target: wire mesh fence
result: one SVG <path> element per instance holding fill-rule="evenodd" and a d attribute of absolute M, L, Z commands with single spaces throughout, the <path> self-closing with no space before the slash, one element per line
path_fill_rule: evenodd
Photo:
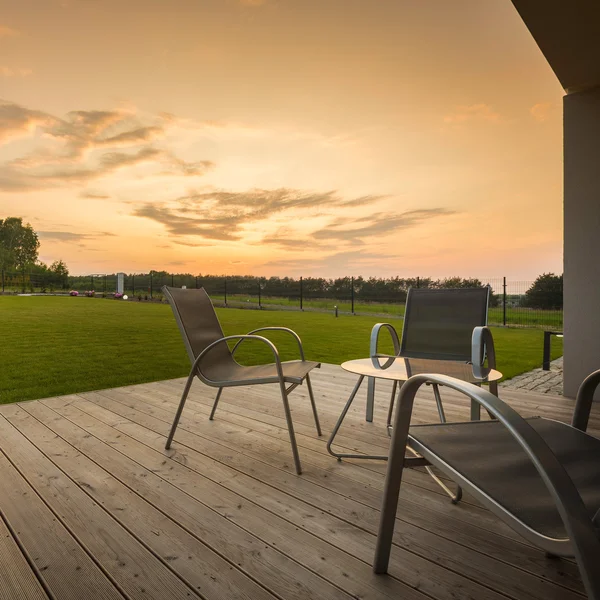
<path fill-rule="evenodd" d="M 122 293 L 132 300 L 143 301 L 163 301 L 161 286 L 195 288 L 204 287 L 215 304 L 222 306 L 266 309 L 338 312 L 342 314 L 371 315 L 394 318 L 402 317 L 409 287 L 470 287 L 486 285 L 491 289 L 488 324 L 519 327 L 536 327 L 561 331 L 563 322 L 562 299 L 562 282 L 553 289 L 547 290 L 544 298 L 534 298 L 532 281 L 517 281 L 506 278 L 474 279 L 453 278 L 438 280 L 427 278 L 359 278 L 348 277 L 333 279 L 309 277 L 304 278 L 208 276 L 159 272 L 124 275 Z M 72 292 L 97 297 L 114 298 L 118 284 L 118 274 L 97 274 L 82 276 L 61 276 L 51 273 L 1 272 L 1 293 L 68 294 Z"/>

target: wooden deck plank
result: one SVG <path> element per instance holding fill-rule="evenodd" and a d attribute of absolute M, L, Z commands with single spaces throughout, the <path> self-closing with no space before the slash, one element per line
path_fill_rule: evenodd
<path fill-rule="evenodd" d="M 123 600 L 124 596 L 95 564 L 84 549 L 35 493 L 28 483 L 8 460 L 4 454 L 0 453 L 0 478 L 2 482 L 1 500 L 2 512 L 35 566 L 35 570 L 56 599 L 75 600 L 82 598 L 91 598 L 105 600 Z M 13 442 L 19 445 L 21 441 L 15 435 Z M 0 425 L 8 425 L 4 419 L 0 417 Z M 3 441 L 3 447 L 7 452 L 7 448 Z"/>
<path fill-rule="evenodd" d="M 232 598 L 348 600 L 352 597 L 368 600 L 403 598 L 410 600 L 583 600 L 579 571 L 572 561 L 547 559 L 473 500 L 453 506 L 423 472 L 408 470 L 402 488 L 389 576 L 376 576 L 370 571 L 386 464 L 373 461 L 337 461 L 324 450 L 327 438 L 357 378 L 334 365 L 324 365 L 312 378 L 325 436 L 317 438 L 305 388 L 294 390 L 291 404 L 304 471 L 300 478 L 294 473 L 286 425 L 277 391 L 270 386 L 225 390 L 214 422 L 206 420 L 216 391 L 195 382 L 171 451 L 164 451 L 164 443 L 185 379 L 179 379 L 0 407 L 0 474 L 11 489 L 0 488 L 0 509 L 11 529 L 5 531 L 0 517 L 0 561 L 18 560 L 10 584 L 30 591 L 34 599 L 47 597 L 13 537 L 26 553 L 40 549 L 31 559 L 41 580 L 56 598 L 177 598 L 201 596 L 207 600 Z M 385 454 L 390 441 L 384 427 L 391 386 L 379 381 L 374 423 L 364 422 L 366 387 L 358 397 L 338 438 L 341 447 Z M 536 414 L 569 422 L 572 415 L 573 400 L 503 388 L 499 394 L 524 416 Z M 424 423 L 438 420 L 430 389 L 420 390 L 414 418 Z M 443 390 L 447 415 L 454 418 L 468 418 L 468 402 L 454 391 Z M 600 434 L 600 411 L 594 410 L 588 430 Z M 81 570 L 99 585 L 87 586 Z M 0 600 L 4 589 L 0 572 Z M 140 561 L 148 568 L 135 569 Z"/>
<path fill-rule="evenodd" d="M 9 445 L 12 461 L 25 475 L 30 483 L 52 510 L 86 548 L 93 554 L 97 561 L 128 596 L 160 600 L 166 598 L 189 600 L 195 593 L 93 501 L 80 489 L 41 452 L 12 427 L 7 421 L 17 420 L 22 409 L 14 404 L 1 408 L 5 419 L 0 420 L 0 438 Z"/>
<path fill-rule="evenodd" d="M 137 443 L 77 408 L 79 404 L 60 403 L 54 400 L 48 405 L 78 426 L 94 434 L 96 441 L 88 435 L 74 437 L 70 425 L 64 418 L 55 422 L 54 426 L 83 452 L 94 460 L 109 465 L 113 474 L 123 480 L 129 480 L 130 487 L 208 543 L 220 547 L 221 551 L 233 559 L 248 572 L 284 598 L 350 598 L 337 587 L 312 574 L 311 570 L 327 573 L 341 586 L 359 587 L 351 593 L 367 597 L 394 597 L 421 598 L 420 594 L 409 594 L 410 590 L 398 582 L 384 582 L 370 573 L 369 569 L 348 557 L 316 543 L 309 535 L 300 539 L 296 528 L 288 527 L 277 517 L 203 478 L 190 478 L 188 468 L 169 464 L 164 455 Z M 163 472 L 175 473 L 169 479 L 181 484 L 177 488 L 159 477 Z M 310 570 L 299 565 L 303 561 L 309 561 Z M 355 570 L 362 574 L 362 578 L 355 581 Z M 265 528 L 265 523 L 273 523 L 277 527 Z M 145 472 L 138 475 L 140 465 L 145 467 Z M 124 453 L 119 457 L 114 455 L 117 450 Z M 362 579 L 373 582 L 366 586 Z M 386 590 L 391 587 L 392 593 L 388 596 Z M 106 447 L 105 442 L 110 443 L 111 448 Z M 297 559 L 289 561 L 289 555 Z M 256 537 L 249 534 L 252 529 Z"/>
<path fill-rule="evenodd" d="M 440 513 L 425 509 L 422 495 L 421 503 L 405 501 L 399 518 L 406 521 L 397 528 L 398 539 L 408 546 L 414 545 L 415 531 L 411 526 L 415 525 L 448 540 L 447 552 L 456 556 L 455 540 L 471 549 L 539 576 L 548 577 L 556 582 L 579 591 L 581 588 L 577 568 L 567 565 L 561 576 L 556 576 L 555 565 L 537 550 L 514 544 L 480 529 L 453 520 L 452 515 L 462 512 L 462 507 L 453 506 L 446 500 Z M 220 458 L 221 462 L 253 476 L 305 502 L 320 500 L 317 506 L 341 518 L 347 515 L 356 515 L 356 519 L 352 521 L 355 525 L 369 523 L 371 515 L 366 515 L 355 500 L 378 512 L 371 520 L 371 531 L 375 533 L 381 499 L 381 486 L 374 490 L 363 487 L 350 486 L 333 471 L 329 471 L 327 481 L 329 490 L 319 484 L 319 490 L 314 487 L 313 469 L 306 469 L 301 478 L 292 477 L 289 484 L 275 470 L 263 467 L 257 462 L 253 461 L 254 466 L 250 469 L 246 468 L 247 456 L 257 454 L 252 452 L 252 447 L 244 446 L 244 459 L 240 460 L 228 450 L 218 448 L 219 438 L 215 438 L 216 443 L 207 443 L 197 435 L 188 433 L 179 433 L 177 439 L 183 441 L 185 445 L 213 458 Z M 86 394 L 86 397 L 119 414 L 132 419 L 146 428 L 161 434 L 165 429 L 165 424 L 154 418 L 142 415 L 130 405 L 128 410 L 108 401 L 102 401 L 98 394 Z M 444 545 L 436 538 L 435 549 L 438 554 L 443 553 Z M 204 422 L 211 430 L 220 424 Z M 239 444 L 248 435 L 241 430 Z M 221 430 L 223 437 L 232 432 L 229 425 L 227 431 Z M 279 452 L 284 451 L 287 445 L 281 442 Z M 186 464 L 190 467 L 190 455 L 186 453 Z M 467 557 L 461 555 L 460 562 L 468 562 Z M 329 458 L 330 465 L 337 465 L 336 461 Z M 344 467 L 336 469 L 342 473 Z M 335 493 L 340 494 L 343 498 L 336 497 Z M 522 573 L 521 579 L 528 579 Z M 230 448 L 235 448 L 235 441 Z"/>
<path fill-rule="evenodd" d="M 26 437 L 42 451 L 83 490 L 148 547 L 202 595 L 224 600 L 234 597 L 247 600 L 273 600 L 273 596 L 242 573 L 231 563 L 226 561 L 172 520 L 169 515 L 161 512 L 63 439 L 57 437 L 61 428 L 51 426 L 64 421 L 53 411 L 40 403 L 25 405 L 25 415 L 16 416 L 12 421 Z M 84 431 L 71 428 L 76 437 L 87 435 Z"/>
<path fill-rule="evenodd" d="M 434 597 L 447 598 L 455 597 L 458 592 L 462 598 L 500 598 L 498 594 L 451 572 L 441 569 L 437 564 L 431 563 L 403 549 L 398 549 L 397 555 L 393 560 L 395 568 L 391 569 L 391 573 L 424 591 L 434 592 Z M 342 535 L 343 545 L 350 553 L 362 555 L 364 563 L 371 564 L 374 548 L 374 536 L 357 527 L 349 527 L 347 523 L 336 521 L 336 525 L 331 525 L 323 533 L 333 540 Z M 185 469 L 177 469 L 174 465 L 164 466 L 162 451 L 156 451 L 157 457 L 154 463 L 146 465 L 154 472 L 184 489 L 192 495 L 204 494 L 212 482 L 204 479 L 201 486 L 197 485 L 191 487 L 188 475 L 189 465 Z M 291 502 L 283 496 L 281 501 L 272 501 L 277 492 L 272 490 L 264 494 L 264 486 L 257 498 L 263 505 L 273 503 L 273 514 L 264 516 L 255 526 L 260 528 L 255 532 L 264 530 L 264 522 L 273 521 L 276 510 L 288 515 Z M 304 511 L 308 509 L 307 518 L 313 531 L 317 529 L 318 518 L 325 518 L 315 507 L 307 506 Z M 135 458 L 139 461 L 148 459 L 141 456 L 139 448 L 130 447 L 126 450 L 129 455 L 136 454 Z M 291 551 L 298 546 L 295 534 L 292 539 L 287 541 L 288 547 L 286 551 Z M 205 464 L 201 469 L 202 474 L 214 469 L 216 464 Z M 227 496 L 225 488 L 220 489 L 220 505 L 224 502 Z M 151 440 L 159 439 L 159 444 L 164 444 L 164 437 L 151 434 Z M 97 423 L 93 423 L 90 429 L 97 433 L 101 428 Z M 183 462 L 190 461 L 191 452 L 185 451 Z M 245 488 L 260 486 L 260 482 L 246 483 Z M 243 514 L 238 512 L 230 518 L 243 518 Z M 263 535 L 275 535 L 274 527 Z M 143 428 L 139 428 L 141 436 L 148 431 Z M 172 452 L 174 457 L 181 454 L 178 452 Z M 123 443 L 123 436 L 117 443 Z M 232 479 L 229 475 L 222 479 Z M 238 473 L 235 480 L 241 478 Z M 280 545 L 285 540 L 278 540 Z M 301 502 L 299 510 L 303 510 Z"/>
<path fill-rule="evenodd" d="M 0 569 L 0 600 L 12 600 L 16 598 L 24 600 L 48 600 L 48 596 L 25 556 L 22 552 L 4 520 L 0 517 L 0 565 L 6 565 L 6 568 Z"/>

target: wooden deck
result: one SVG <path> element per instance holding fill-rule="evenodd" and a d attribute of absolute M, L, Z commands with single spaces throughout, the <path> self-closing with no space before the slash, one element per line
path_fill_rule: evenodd
<path fill-rule="evenodd" d="M 225 390 L 214 422 L 207 420 L 215 390 L 195 382 L 171 451 L 163 447 L 184 381 L 174 380 L 0 406 L 0 513 L 0 599 L 50 598 L 80 600 L 124 598 L 181 599 L 309 599 L 504 600 L 579 600 L 584 597 L 576 565 L 571 561 L 546 558 L 468 497 L 454 507 L 424 472 L 408 470 L 403 485 L 389 575 L 377 576 L 371 570 L 386 463 L 373 461 L 338 462 L 326 453 L 325 442 L 356 379 L 333 365 L 326 365 L 312 377 L 325 436 L 317 438 L 304 386 L 292 393 L 292 405 L 304 475 L 295 475 L 278 389 L 268 386 Z M 385 431 L 386 385 L 380 385 L 374 424 L 364 422 L 365 386 L 337 439 L 343 447 L 361 452 L 386 452 L 388 441 Z M 503 390 L 500 395 L 525 415 L 538 414 L 569 421 L 573 402 L 565 398 Z M 447 417 L 467 418 L 468 405 L 460 396 L 444 392 Z M 424 391 L 415 413 L 420 420 L 431 421 L 436 417 L 433 401 Z M 594 417 L 591 429 L 600 433 L 600 418 Z"/>

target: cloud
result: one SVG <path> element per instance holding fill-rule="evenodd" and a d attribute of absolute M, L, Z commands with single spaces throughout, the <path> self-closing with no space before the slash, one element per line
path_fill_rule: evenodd
<path fill-rule="evenodd" d="M 158 145 L 158 141 L 166 135 L 166 121 L 160 117 L 145 116 L 141 121 L 134 108 L 113 110 L 78 110 L 69 112 L 63 119 L 44 112 L 32 110 L 11 102 L 0 102 L 0 141 L 9 141 L 13 138 L 36 133 L 35 141 L 42 145 L 0 166 L 0 189 L 7 191 L 24 191 L 66 185 L 73 186 L 104 177 L 120 169 L 133 167 L 142 163 L 150 163 L 152 167 L 144 173 L 154 176 L 172 176 L 195 177 L 204 175 L 216 165 L 210 160 L 185 160 L 176 155 L 170 148 Z"/>
<path fill-rule="evenodd" d="M 480 104 L 465 105 L 457 106 L 453 112 L 444 117 L 444 122 L 451 124 L 459 124 L 468 121 L 474 121 L 497 122 L 501 120 L 501 115 L 489 105 L 484 103 L 478 103 Z"/>
<path fill-rule="evenodd" d="M 539 122 L 543 122 L 547 120 L 552 116 L 555 111 L 555 108 L 553 104 L 548 102 L 543 103 L 538 103 L 531 107 L 529 112 L 534 119 Z"/>
<path fill-rule="evenodd" d="M 86 234 L 79 234 L 70 232 L 62 231 L 38 231 L 37 234 L 42 239 L 55 240 L 65 242 L 79 242 L 89 238 L 90 236 Z"/>
<path fill-rule="evenodd" d="M 164 130 L 163 127 L 153 126 L 147 126 L 120 133 L 99 141 L 99 143 L 106 145 L 113 145 L 137 143 L 150 141 L 164 134 Z"/>
<path fill-rule="evenodd" d="M 28 109 L 16 104 L 0 101 L 0 142 L 4 142 L 15 137 L 18 137 L 29 134 L 38 126 L 50 127 L 56 123 L 57 119 L 45 112 Z"/>
<path fill-rule="evenodd" d="M 0 76 L 5 77 L 26 77 L 32 74 L 34 72 L 30 69 L 20 68 L 12 68 L 5 66 L 0 66 Z"/>
<path fill-rule="evenodd" d="M 37 233 L 39 238 L 43 240 L 45 239 L 68 243 L 78 243 L 83 247 L 87 247 L 80 243 L 86 240 L 109 236 L 113 238 L 116 234 L 108 232 L 84 233 L 75 233 L 67 231 L 38 231 Z"/>
<path fill-rule="evenodd" d="M 111 196 L 107 195 L 90 192 L 83 192 L 78 195 L 83 198 L 94 199 L 110 199 Z"/>
<path fill-rule="evenodd" d="M 15 37 L 21 34 L 16 30 L 4 25 L 0 25 L 0 38 L 5 37 Z"/>
<path fill-rule="evenodd" d="M 311 236 L 318 240 L 341 240 L 354 243 L 360 243 L 365 238 L 375 236 L 379 237 L 421 225 L 425 221 L 442 216 L 451 215 L 455 212 L 444 208 L 436 208 L 432 209 L 420 209 L 397 214 L 391 213 L 376 213 L 367 217 L 362 218 L 357 222 L 364 223 L 357 227 L 343 228 L 336 223 L 333 225 L 314 232 Z"/>
<path fill-rule="evenodd" d="M 380 268 L 383 262 L 392 258 L 397 259 L 398 255 L 392 256 L 386 253 L 369 252 L 361 250 L 351 250 L 347 251 L 331 253 L 320 257 L 285 259 L 277 259 L 265 262 L 261 265 L 262 267 L 284 269 L 288 272 L 304 273 L 308 273 L 314 274 L 325 271 L 330 272 L 341 272 L 348 273 L 353 272 L 358 274 L 362 268 L 367 272 L 372 271 L 373 268 Z"/>
<path fill-rule="evenodd" d="M 172 235 L 177 236 L 195 235 L 209 239 L 234 241 L 241 239 L 242 226 L 252 223 L 257 223 L 277 214 L 294 211 L 295 218 L 299 219 L 311 215 L 311 211 L 351 206 L 365 206 L 381 200 L 383 196 L 365 196 L 348 201 L 338 196 L 334 191 L 320 192 L 304 192 L 296 189 L 280 188 L 273 190 L 254 189 L 246 192 L 230 192 L 220 190 L 190 194 L 179 198 L 170 203 L 144 203 L 134 209 L 132 215 L 150 219 L 163 224 Z"/>

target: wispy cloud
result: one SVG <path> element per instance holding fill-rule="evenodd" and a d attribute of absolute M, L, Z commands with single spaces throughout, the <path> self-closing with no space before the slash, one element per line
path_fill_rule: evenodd
<path fill-rule="evenodd" d="M 342 240 L 355 243 L 373 236 L 382 236 L 419 226 L 424 222 L 438 217 L 451 215 L 455 212 L 444 208 L 433 208 L 408 211 L 403 213 L 393 214 L 381 212 L 361 218 L 358 226 L 346 227 L 337 224 L 315 231 L 311 236 L 318 240 Z"/>
<path fill-rule="evenodd" d="M 209 239 L 234 241 L 241 239 L 241 230 L 244 225 L 263 221 L 277 214 L 295 211 L 295 219 L 302 219 L 312 215 L 311 211 L 352 206 L 366 206 L 382 199 L 382 196 L 365 196 L 348 201 L 331 191 L 317 193 L 285 188 L 271 190 L 256 189 L 245 192 L 214 191 L 193 193 L 169 203 L 144 203 L 134 209 L 133 215 L 150 219 L 163 224 L 172 235 L 177 236 L 195 235 Z"/>
<path fill-rule="evenodd" d="M 184 160 L 159 141 L 164 138 L 167 122 L 159 116 L 145 116 L 145 120 L 154 123 L 142 123 L 133 108 L 113 110 L 78 110 L 70 112 L 63 118 L 8 102 L 0 102 L 0 141 L 9 141 L 13 138 L 36 134 L 35 139 L 38 146 L 31 151 L 3 164 L 0 168 L 0 189 L 7 191 L 42 189 L 59 185 L 77 186 L 92 180 L 101 178 L 121 169 L 134 167 L 143 163 L 151 163 L 153 176 L 172 176 L 195 177 L 202 176 L 216 165 L 210 160 Z"/>
<path fill-rule="evenodd" d="M 5 25 L 0 25 L 0 38 L 5 37 L 14 37 L 20 35 L 20 34 L 21 33 L 16 30 Z"/>
<path fill-rule="evenodd" d="M 491 105 L 483 103 L 479 103 L 477 104 L 456 106 L 455 109 L 444 117 L 444 122 L 450 124 L 458 124 L 470 121 L 497 122 L 501 120 L 501 116 Z"/>
<path fill-rule="evenodd" d="M 65 231 L 38 231 L 37 234 L 41 239 L 52 240 L 68 243 L 80 243 L 86 240 L 109 236 L 114 236 L 115 234 L 108 232 L 84 233 L 76 233 Z"/>
<path fill-rule="evenodd" d="M 20 68 L 13 68 L 5 66 L 0 66 L 0 76 L 5 77 L 26 77 L 32 74 L 34 72 L 30 69 Z"/>
<path fill-rule="evenodd" d="M 103 199 L 110 199 L 111 196 L 103 194 L 91 192 L 83 192 L 78 195 L 82 198 L 95 199 L 105 200 Z"/>
<path fill-rule="evenodd" d="M 543 122 L 548 120 L 552 116 L 555 111 L 555 107 L 552 103 L 546 102 L 538 103 L 532 106 L 529 111 L 531 116 L 538 122 Z"/>

